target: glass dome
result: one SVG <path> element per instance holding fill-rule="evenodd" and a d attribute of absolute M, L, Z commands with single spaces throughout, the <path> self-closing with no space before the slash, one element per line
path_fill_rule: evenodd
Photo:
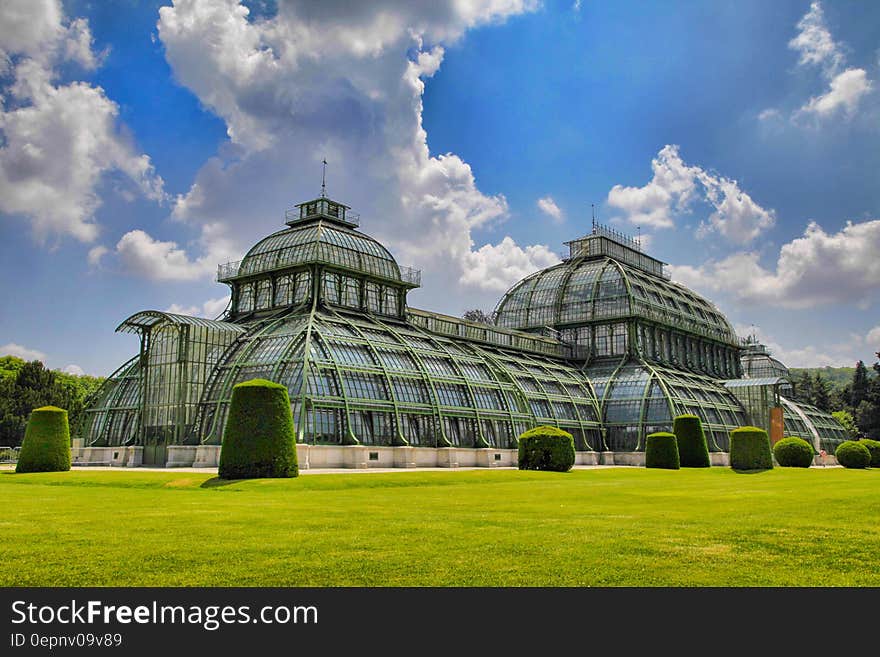
<path fill-rule="evenodd" d="M 496 324 L 505 328 L 534 329 L 550 326 L 559 330 L 567 326 L 623 318 L 637 317 L 708 337 L 729 344 L 737 344 L 734 328 L 713 304 L 690 290 L 664 277 L 649 273 L 629 264 L 607 257 L 600 259 L 573 258 L 529 276 L 515 285 L 505 294 L 496 307 Z"/>
<path fill-rule="evenodd" d="M 394 258 L 387 249 L 371 237 L 341 224 L 324 220 L 319 220 L 303 225 L 295 225 L 266 237 L 255 245 L 238 265 L 236 276 L 243 277 L 318 262 L 351 270 L 393 281 L 401 281 L 401 271 Z"/>

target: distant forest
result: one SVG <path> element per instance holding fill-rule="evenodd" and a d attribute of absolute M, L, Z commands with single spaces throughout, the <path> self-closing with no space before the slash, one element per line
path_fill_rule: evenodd
<path fill-rule="evenodd" d="M 790 368 L 791 375 L 795 379 L 802 377 L 802 372 L 807 372 L 809 376 L 814 377 L 819 374 L 831 384 L 835 389 L 841 389 L 847 385 L 852 383 L 856 368 L 854 367 L 832 367 L 827 366 L 816 368 Z M 868 369 L 868 378 L 876 377 L 876 372 L 872 369 Z"/>

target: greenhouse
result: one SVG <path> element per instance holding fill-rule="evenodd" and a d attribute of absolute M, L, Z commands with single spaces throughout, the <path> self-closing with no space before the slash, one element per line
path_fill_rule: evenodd
<path fill-rule="evenodd" d="M 745 424 L 769 425 L 768 408 L 783 408 L 787 433 L 803 436 L 832 453 L 843 429 L 828 415 L 785 398 L 787 369 L 741 342 L 724 316 L 707 300 L 668 279 L 663 263 L 644 253 L 636 241 L 595 223 L 591 234 L 568 243 L 569 255 L 559 264 L 535 273 L 513 286 L 496 305 L 494 326 L 408 307 L 407 292 L 420 286 L 421 271 L 400 265 L 386 248 L 359 230 L 359 217 L 347 206 L 323 197 L 296 206 L 285 214 L 286 228 L 259 241 L 241 261 L 219 265 L 217 280 L 231 287 L 230 307 L 216 321 L 147 309 L 124 320 L 116 331 L 139 335 L 139 353 L 111 376 L 93 398 L 75 444 L 85 462 L 100 452 L 117 458 L 121 447 L 138 449 L 137 464 L 177 464 L 181 452 L 205 454 L 220 446 L 233 385 L 254 378 L 270 379 L 287 386 L 299 443 L 312 446 L 393 447 L 513 450 L 522 431 L 547 423 L 572 433 L 579 453 L 637 453 L 644 450 L 646 434 L 670 429 L 674 415 L 691 412 L 701 417 L 713 452 L 727 451 L 729 430 Z M 772 385 L 755 375 L 777 364 Z"/>

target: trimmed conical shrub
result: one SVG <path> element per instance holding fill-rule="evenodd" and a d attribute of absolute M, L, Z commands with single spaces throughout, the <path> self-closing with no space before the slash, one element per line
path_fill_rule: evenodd
<path fill-rule="evenodd" d="M 645 460 L 647 468 L 680 469 L 680 459 L 676 437 L 673 433 L 665 432 L 650 433 L 646 438 Z"/>
<path fill-rule="evenodd" d="M 868 467 L 871 462 L 871 453 L 867 447 L 860 441 L 856 441 L 848 440 L 838 445 L 835 451 L 835 455 L 839 464 L 846 468 L 851 468 L 860 469 Z"/>
<path fill-rule="evenodd" d="M 808 468 L 812 465 L 814 456 L 814 449 L 808 442 L 798 437 L 789 437 L 779 440 L 773 447 L 773 453 L 778 464 L 783 467 L 797 467 Z"/>
<path fill-rule="evenodd" d="M 773 468 L 772 457 L 769 439 L 767 432 L 760 428 L 747 426 L 733 430 L 730 434 L 730 467 L 735 470 L 764 470 Z"/>
<path fill-rule="evenodd" d="M 566 472 L 571 469 L 575 461 L 575 450 L 573 436 L 569 433 L 558 428 L 550 426 L 540 426 L 520 434 L 518 448 L 518 466 L 520 470 L 540 470 Z"/>
<path fill-rule="evenodd" d="M 298 469 L 294 429 L 287 387 L 259 378 L 234 385 L 229 413 L 223 437 L 219 462 L 219 476 L 224 479 L 297 477 Z"/>
<path fill-rule="evenodd" d="M 681 467 L 711 467 L 707 442 L 699 417 L 692 415 L 686 414 L 675 417 L 673 423 L 673 432 L 676 437 Z"/>
<path fill-rule="evenodd" d="M 68 471 L 71 466 L 70 437 L 67 411 L 53 406 L 46 406 L 32 410 L 27 426 L 16 467 L 17 473 Z"/>

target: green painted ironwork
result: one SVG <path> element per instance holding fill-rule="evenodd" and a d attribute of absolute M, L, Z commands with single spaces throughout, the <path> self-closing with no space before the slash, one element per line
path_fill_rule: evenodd
<path fill-rule="evenodd" d="M 79 433 L 83 445 L 141 444 L 161 452 L 169 444 L 220 444 L 234 384 L 261 377 L 288 387 L 298 441 L 313 444 L 515 447 L 518 435 L 542 423 L 557 426 L 573 434 L 578 449 L 640 451 L 647 433 L 671 430 L 673 416 L 690 412 L 700 416 L 713 450 L 726 450 L 729 430 L 747 423 L 747 409 L 719 381 L 738 377 L 741 346 L 728 322 L 712 304 L 667 278 L 661 262 L 641 253 L 639 245 L 598 226 L 590 236 L 569 243 L 572 256 L 559 265 L 535 273 L 514 286 L 497 305 L 495 325 L 486 325 L 405 306 L 407 292 L 419 284 L 418 272 L 399 266 L 386 248 L 358 230 L 359 220 L 348 207 L 324 197 L 298 205 L 286 214 L 287 228 L 259 241 L 240 262 L 221 267 L 217 278 L 231 287 L 231 303 L 220 321 L 152 311 L 140 312 L 124 321 L 117 330 L 140 335 L 140 353 L 113 374 L 94 396 Z M 801 407 L 791 413 L 792 428 L 831 445 L 838 434 L 820 411 Z"/>

